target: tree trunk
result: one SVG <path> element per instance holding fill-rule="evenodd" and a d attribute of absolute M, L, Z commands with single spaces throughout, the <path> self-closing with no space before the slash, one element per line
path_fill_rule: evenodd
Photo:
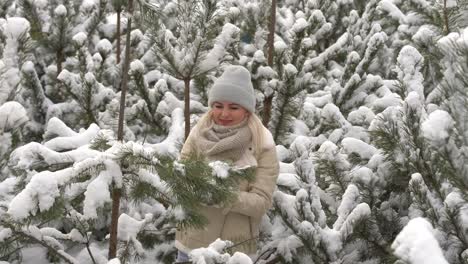
<path fill-rule="evenodd" d="M 64 48 L 61 48 L 57 50 L 56 55 L 57 72 L 57 76 L 61 73 L 62 69 L 62 64 L 64 60 L 63 49 Z"/>
<path fill-rule="evenodd" d="M 189 79 L 188 77 L 184 79 L 185 88 L 184 91 L 184 100 L 185 105 L 184 108 L 185 128 L 185 140 L 186 140 L 190 132 L 190 77 Z"/>
<path fill-rule="evenodd" d="M 271 4 L 271 8 L 269 28 L 269 33 L 267 42 L 268 46 L 268 66 L 273 67 L 274 44 L 275 27 L 276 19 L 276 0 L 272 0 Z M 271 118 L 272 102 L 274 94 L 273 92 L 272 94 L 266 97 L 265 97 L 264 101 L 263 118 L 263 124 L 267 127 L 269 122 Z"/>
<path fill-rule="evenodd" d="M 446 34 L 447 36 L 450 33 L 448 17 L 447 2 L 447 0 L 444 0 L 444 5 L 443 9 L 444 19 Z"/>
<path fill-rule="evenodd" d="M 116 61 L 118 65 L 120 63 L 121 47 L 121 38 L 120 40 L 121 32 L 121 11 L 122 11 L 119 7 L 119 9 L 115 11 L 117 11 L 117 27 L 116 31 L 117 49 L 116 54 L 117 56 Z"/>
<path fill-rule="evenodd" d="M 133 8 L 133 0 L 128 0 L 128 13 L 129 13 L 127 30 L 126 37 L 125 59 L 123 67 L 121 86 L 120 92 L 121 90 L 120 110 L 119 115 L 118 126 L 117 139 L 121 141 L 123 140 L 123 134 L 125 107 L 126 96 L 128 81 L 128 73 L 130 61 L 130 38 L 132 18 Z M 112 193 L 112 208 L 111 221 L 110 234 L 109 247 L 108 260 L 112 259 L 116 257 L 118 240 L 117 242 L 117 231 L 120 205 L 121 191 L 120 189 L 114 186 Z"/>

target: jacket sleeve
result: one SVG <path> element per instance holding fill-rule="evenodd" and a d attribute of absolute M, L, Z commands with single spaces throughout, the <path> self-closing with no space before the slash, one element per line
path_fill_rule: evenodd
<path fill-rule="evenodd" d="M 230 211 L 235 212 L 257 218 L 261 218 L 272 205 L 272 195 L 276 186 L 276 182 L 279 172 L 279 163 L 277 157 L 275 145 L 270 148 L 263 150 L 257 161 L 258 165 L 256 171 L 255 181 L 249 184 L 249 191 L 239 191 L 238 200 L 223 210 L 223 213 L 226 214 Z"/>
<path fill-rule="evenodd" d="M 193 128 L 186 140 L 182 148 L 179 158 L 181 160 L 187 159 L 192 153 L 195 149 L 194 145 L 194 141 L 193 136 L 194 138 L 194 133 Z"/>

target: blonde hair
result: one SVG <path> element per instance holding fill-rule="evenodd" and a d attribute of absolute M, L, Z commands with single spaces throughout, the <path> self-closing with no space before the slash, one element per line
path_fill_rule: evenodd
<path fill-rule="evenodd" d="M 265 143 L 265 136 L 264 127 L 259 117 L 254 113 L 249 112 L 248 121 L 247 125 L 251 131 L 252 135 L 252 143 L 254 151 L 256 156 L 260 154 Z M 199 120 L 197 124 L 194 132 L 198 133 L 199 129 L 205 127 L 209 126 L 212 121 L 212 111 L 211 109 L 203 115 Z"/>

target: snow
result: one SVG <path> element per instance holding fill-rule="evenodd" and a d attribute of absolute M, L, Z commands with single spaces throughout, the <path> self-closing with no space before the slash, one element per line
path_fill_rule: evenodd
<path fill-rule="evenodd" d="M 26 111 L 22 105 L 14 101 L 10 101 L 5 103 L 0 106 L 0 135 L 2 132 L 6 132 L 19 127 L 25 124 L 29 119 Z"/>
<path fill-rule="evenodd" d="M 218 177 L 222 179 L 227 178 L 229 175 L 229 171 L 230 167 L 228 163 L 220 161 L 213 161 L 215 162 L 210 162 L 209 165 L 212 169 L 213 170 L 212 172 L 213 176 Z"/>
<path fill-rule="evenodd" d="M 392 248 L 397 256 L 403 260 L 411 264 L 421 264 L 425 263 L 438 264 L 448 264 L 444 257 L 441 249 L 437 241 L 434 236 L 435 231 L 430 223 L 425 218 L 415 218 L 410 221 L 403 229 L 392 244 Z"/>
<path fill-rule="evenodd" d="M 345 119 L 340 110 L 337 106 L 331 103 L 327 104 L 321 111 L 321 116 L 324 120 L 324 122 L 334 124 L 338 123 L 341 127 L 343 127 L 350 126 L 349 122 Z"/>
<path fill-rule="evenodd" d="M 373 111 L 367 107 L 365 106 L 361 106 L 356 110 L 350 112 L 347 118 L 348 121 L 354 125 L 369 125 L 375 117 L 375 115 Z"/>
<path fill-rule="evenodd" d="M 377 149 L 373 146 L 366 143 L 358 139 L 348 137 L 343 139 L 342 142 L 343 147 L 346 153 L 350 154 L 351 153 L 355 153 L 359 155 L 362 159 L 370 159 L 377 151 Z"/>
<path fill-rule="evenodd" d="M 204 61 L 193 68 L 193 75 L 207 76 L 207 83 L 191 82 L 199 88 L 208 87 L 226 64 L 241 64 L 257 73 L 252 77 L 260 84 L 257 99 L 284 88 L 284 78 L 291 78 L 305 87 L 300 96 L 304 101 L 299 116 L 292 117 L 289 127 L 292 134 L 285 138 L 279 135 L 276 147 L 280 170 L 273 199 L 276 207 L 293 228 L 287 226 L 275 210 L 264 219 L 268 229 L 260 246 L 273 248 L 289 262 L 313 262 L 297 231 L 304 235 L 319 256 L 326 255 L 330 263 L 380 263 L 379 256 L 369 256 L 361 240 L 356 241 L 353 227 L 371 214 L 369 206 L 362 201 L 379 201 L 383 206 L 371 210 L 386 219 L 397 217 L 402 225 L 417 214 L 415 204 L 402 203 L 400 194 L 385 189 L 394 175 L 390 158 L 396 157 L 397 162 L 416 157 L 416 162 L 430 166 L 434 151 L 447 149 L 450 157 L 464 157 L 466 146 L 452 148 L 453 143 L 462 144 L 455 127 L 459 117 L 448 110 L 443 92 L 428 92 L 444 89 L 435 82 L 444 80 L 457 87 L 452 69 L 456 67 L 454 45 L 468 45 L 468 28 L 443 38 L 433 45 L 443 34 L 435 25 L 425 25 L 415 7 L 432 13 L 434 6 L 425 0 L 414 0 L 409 4 L 401 0 L 375 0 L 360 11 L 352 10 L 352 0 L 330 1 L 331 5 L 324 9 L 319 1 L 286 0 L 279 5 L 274 51 L 282 56 L 280 65 L 266 66 L 266 27 L 260 27 L 254 32 L 244 30 L 267 10 L 252 0 L 213 1 L 222 8 L 217 32 L 223 31 L 199 57 Z M 29 37 L 30 22 L 14 16 L 25 14 L 15 2 L 9 6 L 0 22 L 0 182 L 0 213 L 14 220 L 33 222 L 26 218 L 49 209 L 62 195 L 66 203 L 76 198 L 85 199 L 73 213 L 81 221 L 90 220 L 98 232 L 87 232 L 92 242 L 89 246 L 99 264 L 108 263 L 116 264 L 123 260 L 107 260 L 108 240 L 104 239 L 108 225 L 108 214 L 113 183 L 125 188 L 122 169 L 114 159 L 124 147 L 156 163 L 158 154 L 177 158 L 184 140 L 183 83 L 160 65 L 151 51 L 148 31 L 136 29 L 131 31 L 134 50 L 130 71 L 144 76 L 145 87 L 149 87 L 149 99 L 157 109 L 154 113 L 144 112 L 145 101 L 131 89 L 136 86 L 132 79 L 125 124 L 126 142 L 117 142 L 109 129 L 115 127 L 119 93 L 114 91 L 119 72 L 115 54 L 116 13 L 106 7 L 96 31 L 91 35 L 84 33 L 91 16 L 98 13 L 99 0 L 85 0 L 78 11 L 72 5 L 63 6 L 64 1 L 26 0 L 37 6 L 43 33 L 54 28 L 52 16 L 75 15 L 71 25 L 74 44 L 67 48 L 63 70 L 58 77 L 53 52 L 40 48 L 22 54 L 19 36 Z M 451 229 L 446 231 L 446 213 L 460 209 L 455 222 L 466 228 L 468 221 L 463 193 L 451 184 L 443 182 L 441 192 L 446 197 L 438 197 L 431 184 L 425 185 L 421 175 L 414 174 L 410 183 L 424 191 L 424 199 L 440 218 L 428 234 L 442 241 L 438 254 L 447 258 L 445 263 L 468 256 L 468 250 L 456 248 L 459 242 Z M 134 204 L 126 197 L 122 202 L 118 234 L 120 240 L 136 243 L 137 251 L 143 250 L 137 239 L 138 232 L 146 226 L 152 229 L 175 229 L 165 223 L 166 218 L 182 220 L 187 214 L 178 206 L 168 208 L 152 200 Z M 420 115 L 422 140 L 431 143 L 423 156 L 398 146 L 397 153 L 385 153 L 377 148 L 371 131 L 384 122 L 382 112 L 398 126 L 408 108 Z M 83 243 L 88 238 L 70 224 L 59 221 L 48 222 L 45 228 L 27 228 L 29 233 L 61 248 L 65 245 L 80 264 L 93 264 Z M 175 66 L 185 71 L 197 57 L 193 51 L 205 38 L 200 33 L 193 42 L 179 46 L 188 35 L 174 30 L 178 22 L 172 15 L 178 8 L 175 1 L 152 1 L 166 4 L 162 9 L 169 15 L 162 33 L 166 38 L 170 53 L 176 57 Z M 219 241 L 199 251 L 195 263 L 251 263 L 250 257 L 239 253 L 223 253 L 229 242 Z M 47 116 L 34 112 L 29 91 L 21 79 L 21 73 L 37 73 L 46 95 Z M 71 87 L 75 94 L 80 95 L 84 83 L 93 86 L 92 102 L 99 124 L 84 125 L 80 103 L 69 96 L 63 86 Z M 334 165 L 343 173 L 344 191 L 327 187 L 338 185 L 327 175 L 318 174 L 315 182 L 314 165 L 318 158 Z M 132 177 L 170 196 L 171 192 L 156 172 L 146 168 L 132 170 Z M 173 252 L 173 242 L 166 240 L 154 250 L 145 249 L 141 263 L 155 262 Z M 34 246 L 18 251 L 24 263 L 49 263 L 46 250 Z M 209 110 L 201 102 L 201 89 L 191 90 L 191 122 L 196 122 L 200 114 Z M 214 177 L 229 177 L 229 165 L 221 162 L 212 162 Z M 104 152 L 89 149 L 96 136 L 106 139 L 112 147 Z M 155 135 L 153 128 L 142 116 L 157 118 L 164 129 L 163 135 Z M 340 101 L 344 85 L 359 84 L 347 102 Z M 437 54 L 438 50 L 450 58 L 441 58 L 439 66 L 422 54 Z M 402 262 L 417 263 L 410 257 L 421 254 L 403 250 Z M 397 245 L 395 250 L 425 238 L 417 235 Z M 387 238 L 374 226 L 367 229 L 373 238 Z M 12 230 L 1 226 L 0 241 L 11 235 Z M 289 49 L 295 40 L 303 52 L 292 54 Z M 253 34 L 248 44 L 239 39 L 239 33 Z M 445 77 L 435 80 L 432 71 L 441 69 Z M 363 160 L 359 164 L 349 163 L 355 153 Z M 426 246 L 419 251 L 431 256 L 434 250 Z M 79 173 L 93 171 L 84 181 Z M 177 170 L 185 171 L 181 163 L 174 163 Z M 122 19 L 123 33 L 127 22 L 125 13 Z M 306 31 L 304 39 L 295 39 L 299 33 Z M 381 200 L 381 192 L 389 194 L 388 200 Z M 446 175 L 437 173 L 436 178 L 445 181 Z M 147 218 L 147 212 L 161 218 Z M 460 159 L 452 163 L 459 169 Z M 433 263 L 432 258 L 418 263 Z M 67 235 L 59 230 L 71 230 Z"/>
<path fill-rule="evenodd" d="M 130 63 L 130 68 L 131 72 L 143 74 L 145 71 L 145 67 L 143 63 L 139 60 L 135 60 Z"/>
<path fill-rule="evenodd" d="M 364 220 L 370 216 L 371 215 L 371 211 L 369 205 L 365 203 L 360 203 L 355 207 L 347 217 L 341 226 L 339 230 L 342 237 L 342 238 L 346 239 L 347 237 L 353 233 L 354 226 L 355 222 L 362 220 Z"/>
<path fill-rule="evenodd" d="M 97 209 L 112 201 L 110 192 L 109 188 L 112 182 L 112 175 L 106 171 L 102 171 L 97 178 L 92 181 L 87 187 L 85 193 L 85 198 L 83 202 L 83 214 L 86 219 L 95 219 L 98 217 L 97 213 Z"/>
<path fill-rule="evenodd" d="M 200 64 L 198 68 L 200 72 L 206 72 L 211 70 L 218 66 L 224 58 L 226 54 L 226 50 L 232 43 L 236 41 L 236 36 L 239 34 L 240 30 L 238 27 L 230 23 L 226 23 L 223 27 L 220 35 L 216 39 L 213 47 L 208 53 L 205 58 Z"/>
<path fill-rule="evenodd" d="M 291 154 L 290 152 L 285 146 L 281 145 L 277 145 L 276 147 L 276 151 L 277 155 L 279 161 L 284 161 L 290 158 Z"/>
<path fill-rule="evenodd" d="M 284 68 L 286 75 L 291 76 L 293 76 L 297 74 L 298 72 L 297 68 L 294 65 L 290 64 L 286 64 L 284 67 Z"/>
<path fill-rule="evenodd" d="M 299 33 L 305 30 L 308 26 L 308 22 L 303 18 L 299 18 L 295 23 L 291 29 L 293 32 L 298 33 Z"/>
<path fill-rule="evenodd" d="M 30 30 L 30 25 L 29 21 L 24 18 L 20 17 L 9 17 L 8 19 L 7 17 L 7 22 L 4 26 L 4 34 L 7 38 L 12 39 L 18 39 L 22 34 Z"/>
<path fill-rule="evenodd" d="M 277 53 L 281 53 L 287 49 L 288 48 L 287 44 L 283 41 L 275 41 L 274 46 L 274 48 Z"/>
<path fill-rule="evenodd" d="M 21 220 L 29 216 L 29 214 L 35 215 L 37 210 L 46 211 L 54 204 L 55 200 L 60 194 L 58 186 L 64 183 L 67 179 L 71 169 L 66 169 L 61 171 L 53 172 L 46 171 L 35 174 L 31 180 L 21 192 L 11 200 L 9 207 L 7 212 L 16 220 Z"/>
<path fill-rule="evenodd" d="M 112 48 L 112 43 L 107 39 L 102 39 L 97 43 L 96 47 L 99 52 L 106 55 L 110 53 L 111 52 L 113 47 Z"/>
<path fill-rule="evenodd" d="M 342 201 L 339 206 L 337 212 L 338 217 L 333 226 L 334 231 L 335 230 L 340 230 L 343 224 L 350 213 L 357 205 L 359 200 L 360 195 L 358 189 L 355 185 L 351 184 L 349 184 L 342 198 Z"/>
<path fill-rule="evenodd" d="M 394 19 L 398 20 L 401 24 L 405 24 L 407 19 L 406 17 L 396 5 L 390 0 L 383 0 L 379 2 L 378 7 L 380 9 L 386 12 Z"/>
<path fill-rule="evenodd" d="M 250 257 L 243 253 L 239 252 L 235 252 L 228 261 L 227 264 L 250 264 L 252 263 L 252 259 L 250 259 Z"/>
<path fill-rule="evenodd" d="M 63 5 L 59 5 L 55 8 L 54 13 L 55 15 L 60 16 L 66 16 L 67 14 L 67 10 L 65 6 Z"/>
<path fill-rule="evenodd" d="M 230 255 L 227 253 L 220 253 L 225 249 L 233 245 L 233 243 L 229 241 L 224 241 L 218 238 L 218 239 L 205 248 L 200 248 L 192 250 L 189 255 L 191 259 L 192 263 L 199 264 L 215 263 L 218 262 L 224 263 L 230 260 Z M 236 256 L 236 260 L 240 258 L 239 256 Z M 215 260 L 215 262 L 212 261 Z"/>
<path fill-rule="evenodd" d="M 424 90 L 423 83 L 424 79 L 422 74 L 420 71 L 424 64 L 424 59 L 417 49 L 411 46 L 404 46 L 401 50 L 397 58 L 398 66 L 400 70 L 398 72 L 398 79 L 403 81 L 403 82 L 407 87 L 409 92 L 413 91 L 417 92 L 421 100 L 424 100 Z"/>
<path fill-rule="evenodd" d="M 327 227 L 319 229 L 319 231 L 322 241 L 326 246 L 326 250 L 329 255 L 332 256 L 336 257 L 336 254 L 341 250 L 343 246 L 343 242 L 342 242 L 340 233 L 337 231 L 333 229 L 331 229 L 326 226 Z"/>
<path fill-rule="evenodd" d="M 81 133 L 77 134 L 71 134 L 70 130 L 66 135 L 54 138 L 44 143 L 44 146 L 53 150 L 57 151 L 61 151 L 66 150 L 75 149 L 81 146 L 88 144 L 97 136 L 101 129 L 95 124 L 91 124 L 89 128 L 85 131 Z M 55 120 L 51 126 L 61 126 L 59 127 L 63 128 L 62 124 L 57 123 L 59 122 Z M 55 127 L 51 127 L 52 130 Z"/>
<path fill-rule="evenodd" d="M 9 228 L 4 228 L 3 226 L 1 230 L 0 228 L 0 242 L 4 242 L 5 240 L 6 239 L 12 236 L 13 233 L 11 229 Z"/>
<path fill-rule="evenodd" d="M 423 136 L 432 142 L 434 145 L 439 147 L 445 145 L 446 142 L 451 132 L 450 132 L 453 128 L 454 122 L 450 114 L 443 110 L 436 110 L 429 114 L 428 119 L 423 122 L 421 127 Z"/>
<path fill-rule="evenodd" d="M 278 176 L 277 181 L 277 185 L 280 186 L 285 186 L 292 190 L 296 190 L 300 188 L 300 181 L 295 173 L 280 173 Z"/>
<path fill-rule="evenodd" d="M 75 42 L 77 46 L 83 46 L 85 42 L 86 42 L 88 37 L 86 33 L 84 32 L 80 32 L 76 34 L 75 34 L 72 39 Z"/>
<path fill-rule="evenodd" d="M 145 215 L 144 219 L 139 221 L 135 219 L 124 213 L 123 213 L 119 216 L 118 225 L 118 234 L 117 236 L 119 240 L 124 241 L 135 241 L 138 234 L 142 228 L 146 223 L 152 219 L 152 215 L 150 214 Z"/>

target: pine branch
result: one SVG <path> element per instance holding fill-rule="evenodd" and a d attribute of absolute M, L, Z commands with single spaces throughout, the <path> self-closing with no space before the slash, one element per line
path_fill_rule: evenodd
<path fill-rule="evenodd" d="M 37 8 L 34 4 L 34 2 L 27 0 L 18 0 L 18 5 L 22 8 L 24 13 L 24 17 L 30 22 L 31 28 L 30 33 L 33 39 L 36 40 L 41 40 L 44 36 L 43 37 L 42 26 L 42 21 L 40 21 L 40 17 L 38 13 Z"/>

